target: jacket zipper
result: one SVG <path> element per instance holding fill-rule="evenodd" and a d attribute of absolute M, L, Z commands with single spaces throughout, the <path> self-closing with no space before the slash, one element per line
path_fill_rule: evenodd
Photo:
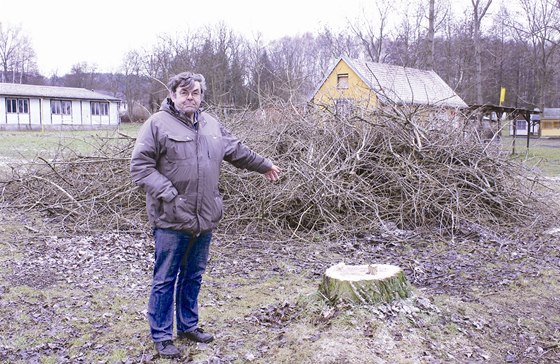
<path fill-rule="evenodd" d="M 197 128 L 195 128 L 196 138 L 196 164 L 197 172 L 196 191 L 197 191 L 195 211 L 196 211 L 197 228 L 196 235 L 197 237 L 200 233 L 200 207 L 201 203 L 200 182 L 201 178 L 200 173 L 200 156 L 199 158 L 200 151 L 200 147 L 199 143 L 200 143 L 199 133 Z"/>

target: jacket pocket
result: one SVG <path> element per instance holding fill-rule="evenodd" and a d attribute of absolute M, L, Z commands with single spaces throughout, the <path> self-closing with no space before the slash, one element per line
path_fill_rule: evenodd
<path fill-rule="evenodd" d="M 168 135 L 165 143 L 167 151 L 167 159 L 173 161 L 185 160 L 189 159 L 196 158 L 196 143 L 194 139 L 188 136 L 182 135 Z"/>
<path fill-rule="evenodd" d="M 211 219 L 212 223 L 216 223 L 220 221 L 223 216 L 223 199 L 219 191 L 215 191 L 214 194 L 214 199 L 213 210 L 211 215 L 212 217 Z"/>
<path fill-rule="evenodd" d="M 187 223 L 193 221 L 196 217 L 195 207 L 196 207 L 195 200 L 196 202 L 196 197 L 187 197 L 187 195 L 181 195 L 177 195 L 170 203 L 163 202 L 163 214 L 160 219 L 167 222 L 180 223 Z"/>

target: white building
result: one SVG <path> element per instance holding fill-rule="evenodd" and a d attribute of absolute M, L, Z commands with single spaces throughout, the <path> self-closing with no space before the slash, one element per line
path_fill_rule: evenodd
<path fill-rule="evenodd" d="M 117 98 L 82 88 L 59 87 L 4 83 L 0 83 L 0 130 L 25 129 L 47 129 L 58 128 L 81 129 L 110 127 L 118 125 L 120 121 L 119 110 L 121 101 Z"/>

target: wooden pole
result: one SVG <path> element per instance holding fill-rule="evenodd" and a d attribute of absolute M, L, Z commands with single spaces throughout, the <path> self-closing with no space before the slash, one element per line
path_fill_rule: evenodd
<path fill-rule="evenodd" d="M 513 125 L 512 123 L 513 128 L 512 129 L 513 133 L 512 148 L 512 155 L 516 154 L 515 153 L 515 145 L 517 133 L 517 113 L 515 113 L 515 115 L 513 119 Z"/>
<path fill-rule="evenodd" d="M 527 146 L 527 152 L 528 152 L 530 140 L 530 136 L 531 126 L 530 115 L 531 115 L 530 111 L 526 111 L 525 116 L 525 118 L 527 122 L 527 143 L 526 148 Z"/>

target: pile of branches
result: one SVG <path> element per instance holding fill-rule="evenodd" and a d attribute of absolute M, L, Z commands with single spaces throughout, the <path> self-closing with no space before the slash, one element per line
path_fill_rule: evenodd
<path fill-rule="evenodd" d="M 93 152 L 84 153 L 72 142 L 65 144 L 61 142 L 54 152 L 54 156 L 46 157 L 39 155 L 32 161 L 12 167 L 12 177 L 3 187 L 1 197 L 2 204 L 7 208 L 14 208 L 19 210 L 39 212 L 55 230 L 73 233 L 80 232 L 97 232 L 110 230 L 119 231 L 137 231 L 146 227 L 143 217 L 145 209 L 143 192 L 131 182 L 129 173 L 130 155 L 134 142 L 134 138 L 121 134 L 115 137 L 100 137 L 92 136 L 88 141 Z"/>
<path fill-rule="evenodd" d="M 329 235 L 344 236 L 351 234 L 387 234 L 415 237 L 419 233 L 451 235 L 475 234 L 488 236 L 519 235 L 522 231 L 531 232 L 535 226 L 556 216 L 550 202 L 550 189 L 539 182 L 539 177 L 502 150 L 498 140 L 484 140 L 479 136 L 477 125 L 463 115 L 451 120 L 445 114 L 419 108 L 396 107 L 385 112 L 347 119 L 321 112 L 300 117 L 295 111 L 291 120 L 280 119 L 275 123 L 238 122 L 230 126 L 237 135 L 244 136 L 257 149 L 272 157 L 283 170 L 282 180 L 273 186 L 257 176 L 246 175 L 238 179 L 239 171 L 226 166 L 222 182 L 228 210 L 222 223 L 234 233 L 243 224 L 251 231 L 258 228 L 257 220 L 262 228 L 271 227 L 296 233 L 319 232 Z"/>
<path fill-rule="evenodd" d="M 273 159 L 282 170 L 282 179 L 272 184 L 256 173 L 238 170 L 226 163 L 222 171 L 221 188 L 226 210 L 219 230 L 227 234 L 273 234 L 277 236 L 314 234 L 319 233 L 333 238 L 361 233 L 426 231 L 432 234 L 459 234 L 475 230 L 509 234 L 522 228 L 529 229 L 544 216 L 555 216 L 537 177 L 500 150 L 499 143 L 481 141 L 467 123 L 457 122 L 451 128 L 448 120 L 441 121 L 421 110 L 396 109 L 389 113 L 380 113 L 349 119 L 323 113 L 300 114 L 296 111 L 281 114 L 281 119 L 240 114 L 224 121 L 227 127 L 254 150 Z M 129 160 L 134 138 L 124 138 L 117 140 L 102 140 L 94 155 L 85 156 L 70 152 L 55 160 L 39 159 L 23 168 L 14 169 L 13 177 L 4 187 L 1 198 L 8 206 L 42 211 L 67 230 L 82 232 L 115 230 L 122 231 L 147 230 L 143 192 L 130 181 Z"/>

